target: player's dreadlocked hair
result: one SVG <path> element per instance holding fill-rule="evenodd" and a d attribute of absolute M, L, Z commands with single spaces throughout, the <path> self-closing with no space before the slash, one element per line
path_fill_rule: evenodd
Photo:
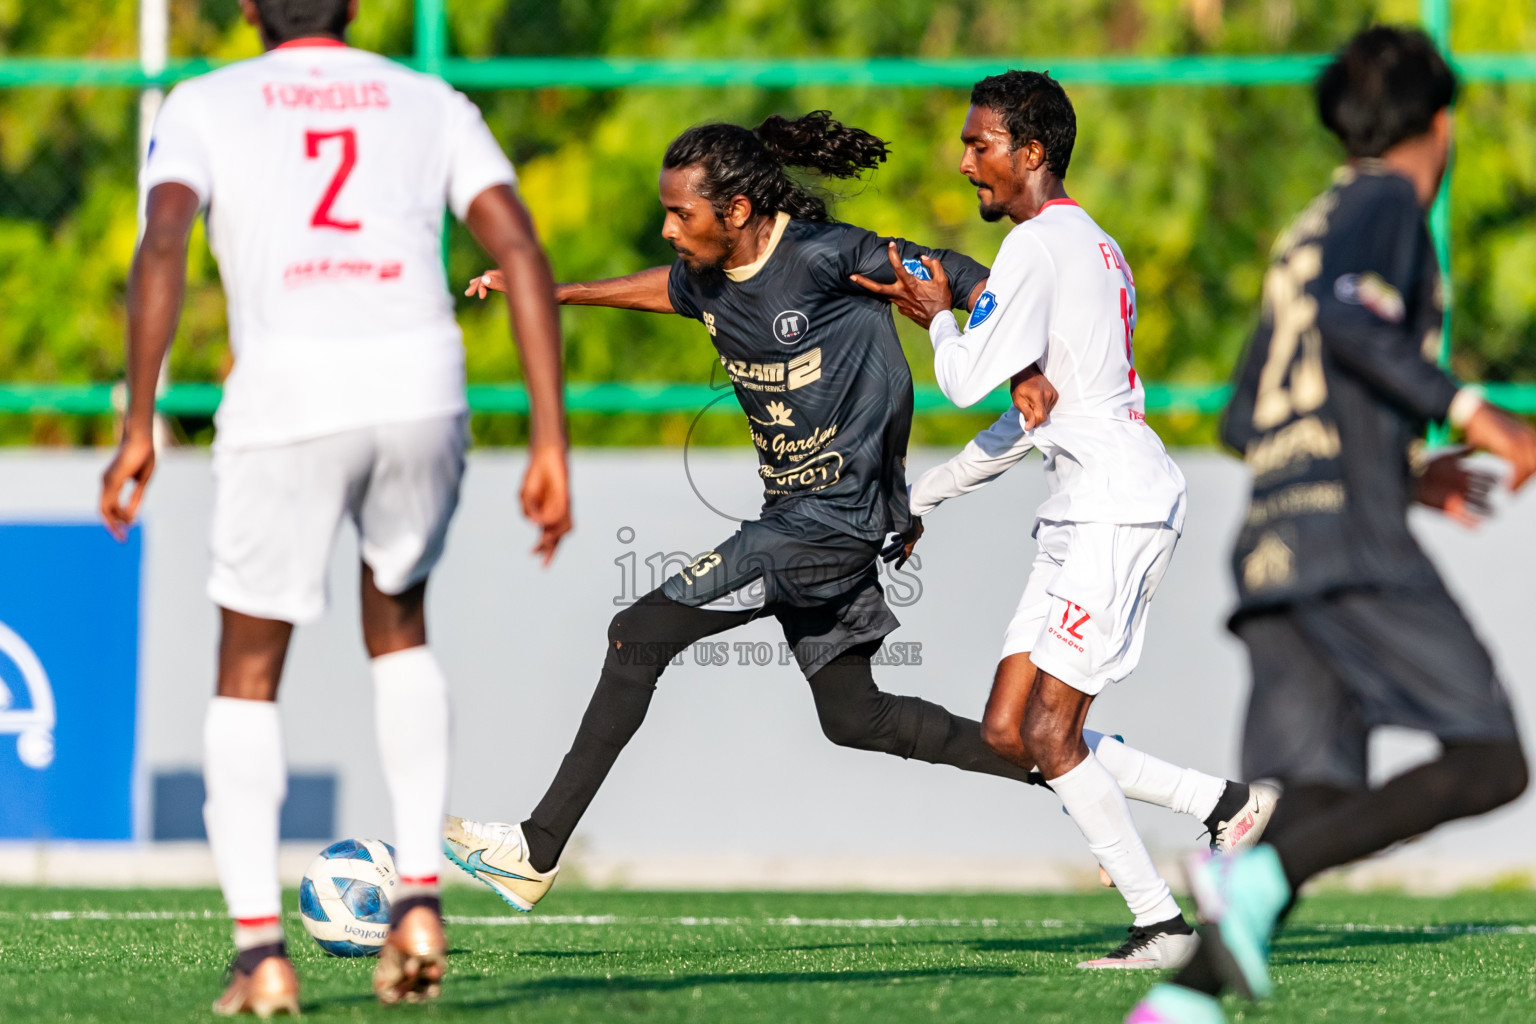
<path fill-rule="evenodd" d="M 981 79 L 973 88 L 970 102 L 974 106 L 990 109 L 1001 115 L 1011 138 L 1011 149 L 1016 150 L 1034 140 L 1039 141 L 1045 152 L 1049 169 L 1059 179 L 1065 179 L 1075 142 L 1076 130 L 1075 111 L 1062 86 L 1047 73 L 1011 70 L 1002 74 Z"/>
<path fill-rule="evenodd" d="M 314 36 L 343 36 L 348 24 L 349 0 L 254 0 L 262 25 L 270 39 L 277 43 Z"/>
<path fill-rule="evenodd" d="M 803 168 L 828 177 L 853 178 L 887 159 L 888 144 L 868 132 L 835 121 L 828 111 L 818 109 L 792 121 L 774 114 L 755 129 L 727 123 L 706 123 L 687 129 L 670 144 L 662 161 L 665 169 L 700 166 L 703 170 L 696 192 L 711 203 L 718 213 L 723 213 L 734 196 L 746 196 L 756 213 L 772 216 L 782 211 L 802 220 L 823 221 L 830 219 L 825 202 L 785 174 L 788 167 Z"/>
<path fill-rule="evenodd" d="M 1418 29 L 1377 26 L 1357 34 L 1335 57 L 1316 82 L 1318 110 L 1324 125 L 1340 139 L 1351 157 L 1362 158 L 1378 157 L 1397 143 L 1427 132 L 1436 114 L 1453 103 L 1457 89 L 1457 78 L 1429 37 Z"/>

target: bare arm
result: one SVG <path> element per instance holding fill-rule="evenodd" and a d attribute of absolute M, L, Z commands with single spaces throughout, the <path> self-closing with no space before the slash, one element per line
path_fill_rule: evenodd
<path fill-rule="evenodd" d="M 595 281 L 556 285 L 556 301 L 561 304 L 602 306 L 660 313 L 676 313 L 668 293 L 669 267 L 656 267 L 625 276 Z M 465 294 L 484 298 L 489 290 L 506 291 L 506 277 L 499 271 L 490 271 L 471 282 Z"/>
<path fill-rule="evenodd" d="M 128 285 L 128 334 L 127 347 L 128 407 L 119 449 L 103 475 L 99 509 L 106 527 L 121 541 L 136 519 L 141 502 L 155 467 L 153 431 L 156 392 L 161 368 L 176 331 L 185 289 L 187 252 L 191 231 L 202 203 L 196 192 L 181 183 L 163 183 L 152 188 L 147 199 L 145 232 L 134 257 Z M 130 480 L 134 482 L 134 492 L 124 500 L 123 491 Z"/>
<path fill-rule="evenodd" d="M 621 277 L 602 280 L 561 285 L 557 292 L 561 304 L 602 306 L 660 313 L 676 312 L 669 297 L 668 284 L 671 268 L 663 265 Z"/>
<path fill-rule="evenodd" d="M 528 211 L 509 186 L 497 185 L 477 195 L 468 210 L 464 222 L 487 253 L 495 260 L 503 277 L 516 343 L 522 363 L 531 406 L 531 437 L 528 466 L 521 493 L 524 515 L 542 529 L 536 551 L 548 565 L 561 539 L 572 527 L 566 450 L 568 445 L 563 404 L 562 345 L 552 272 Z"/>

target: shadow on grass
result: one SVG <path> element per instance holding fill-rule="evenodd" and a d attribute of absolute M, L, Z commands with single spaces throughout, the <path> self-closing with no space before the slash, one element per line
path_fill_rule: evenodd
<path fill-rule="evenodd" d="M 1472 936 L 1487 937 L 1473 931 L 1482 926 L 1474 924 L 1454 924 L 1445 926 L 1446 931 L 1427 932 L 1410 930 L 1396 931 L 1370 931 L 1324 930 L 1305 925 L 1290 926 L 1281 932 L 1274 945 L 1276 953 L 1296 955 L 1349 948 L 1376 948 L 1398 946 L 1436 945 Z"/>
<path fill-rule="evenodd" d="M 855 971 L 788 971 L 753 973 L 711 973 L 657 977 L 554 977 L 534 979 L 503 987 L 497 992 L 476 992 L 471 989 L 502 984 L 495 979 L 467 976 L 453 979 L 453 990 L 443 1005 L 457 1012 L 473 1011 L 504 1012 L 510 1008 L 556 998 L 587 995 L 592 996 L 663 995 L 713 986 L 782 986 L 821 982 L 843 985 L 863 983 L 882 986 L 918 980 L 981 979 L 1009 979 L 1026 977 L 1030 972 L 1003 967 L 958 967 L 950 968 Z M 306 1012 L 373 1002 L 369 993 L 320 999 L 304 1004 Z"/>
<path fill-rule="evenodd" d="M 963 943 L 967 948 L 977 952 L 1010 953 L 1091 954 L 1105 946 L 1116 947 L 1125 940 L 1128 930 L 1121 928 L 1104 929 L 1007 939 L 991 939 L 973 940 Z"/>
<path fill-rule="evenodd" d="M 524 949 L 513 952 L 494 951 L 494 955 L 504 964 L 522 960 L 556 960 L 569 959 L 574 960 L 599 958 L 623 955 L 617 950 L 574 950 L 540 949 L 530 950 Z M 488 955 L 484 949 L 470 952 L 483 955 Z"/>
<path fill-rule="evenodd" d="M 924 947 L 960 948 L 979 953 L 1058 953 L 1065 954 L 1090 953 L 1105 945 L 1115 946 L 1124 940 L 1126 929 L 1107 928 L 1066 934 L 1006 939 L 957 939 L 945 937 L 925 938 L 903 937 L 901 943 L 857 941 L 784 945 L 757 944 L 750 947 L 754 953 L 766 955 L 777 954 L 875 950 L 890 951 L 894 949 L 914 950 Z M 620 955 L 618 950 L 592 950 L 524 949 L 516 952 L 519 959 L 560 959 L 595 958 Z M 688 956 L 695 958 L 733 957 L 741 955 L 745 947 L 713 949 L 696 948 L 688 950 Z"/>

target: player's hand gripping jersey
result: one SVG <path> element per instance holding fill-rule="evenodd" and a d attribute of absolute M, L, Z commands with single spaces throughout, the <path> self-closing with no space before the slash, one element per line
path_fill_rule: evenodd
<path fill-rule="evenodd" d="M 1223 423 L 1223 442 L 1244 455 L 1253 477 L 1252 502 L 1234 554 L 1234 569 L 1243 608 L 1271 605 L 1344 587 L 1439 585 L 1434 569 L 1409 532 L 1405 515 L 1416 488 L 1409 452 L 1430 420 L 1446 420 L 1458 399 L 1459 383 L 1436 365 L 1443 317 L 1439 264 L 1411 182 L 1370 161 L 1339 173 L 1332 188 L 1314 201 L 1278 240 L 1265 284 L 1262 318 L 1236 376 L 1234 396 Z"/>
<path fill-rule="evenodd" d="M 895 330 L 890 304 L 849 280 L 856 273 L 887 284 L 895 279 L 887 253 L 889 240 L 852 225 L 799 220 L 780 213 L 766 252 L 754 264 L 707 276 L 692 274 L 680 260 L 674 264 L 668 286 L 674 310 L 704 322 L 748 419 L 765 487 L 765 512 L 792 507 L 798 513 L 856 537 L 875 541 L 909 524 L 904 466 L 913 407 L 912 377 Z M 928 250 L 898 239 L 901 256 L 912 268 L 923 253 L 938 259 L 953 283 L 954 295 L 963 302 L 989 271 L 961 254 L 941 249 Z"/>
<path fill-rule="evenodd" d="M 1037 448 L 1043 455 L 1050 496 L 1036 511 L 1037 522 L 1161 524 L 1179 532 L 1183 526 L 1185 479 L 1145 420 L 1144 389 L 1132 363 L 1136 305 L 1134 277 L 1117 244 L 1075 202 L 1056 199 L 1010 232 L 999 252 L 986 292 L 979 300 L 963 334 L 952 314 L 940 314 L 931 324 L 936 376 L 943 392 L 960 407 L 971 406 L 1021 370 L 1037 362 L 1060 398 L 1043 424 L 1025 431 L 1020 414 L 1011 408 L 945 465 L 924 475 L 912 491 L 912 513 L 923 516 L 941 501 L 979 488 Z"/>
<path fill-rule="evenodd" d="M 470 101 L 436 78 L 412 72 L 382 57 L 343 46 L 306 40 L 184 83 L 172 90 L 157 120 L 142 188 L 175 181 L 193 189 L 207 207 L 210 238 L 228 298 L 230 343 L 235 359 L 218 416 L 218 443 L 223 448 L 276 444 L 375 424 L 449 415 L 465 410 L 462 342 L 441 262 L 444 205 L 462 219 L 476 196 L 489 187 L 516 181 L 511 166 Z"/>

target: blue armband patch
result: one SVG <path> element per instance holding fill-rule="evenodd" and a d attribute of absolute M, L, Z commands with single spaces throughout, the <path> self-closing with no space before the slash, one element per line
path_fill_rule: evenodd
<path fill-rule="evenodd" d="M 981 295 L 971 313 L 966 329 L 970 330 L 979 326 L 989 318 L 997 307 L 997 301 L 994 294 L 989 290 Z"/>
<path fill-rule="evenodd" d="M 909 258 L 902 261 L 904 269 L 918 279 L 925 281 L 932 280 L 931 274 L 918 258 Z"/>

